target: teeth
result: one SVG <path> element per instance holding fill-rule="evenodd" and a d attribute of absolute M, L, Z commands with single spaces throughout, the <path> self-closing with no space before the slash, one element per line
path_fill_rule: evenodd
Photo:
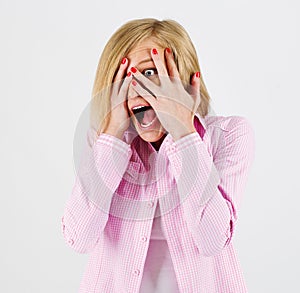
<path fill-rule="evenodd" d="M 147 108 L 149 106 L 135 106 L 137 107 L 133 107 L 132 110 L 133 111 L 139 110 L 143 108 Z"/>
<path fill-rule="evenodd" d="M 153 123 L 156 119 L 156 116 L 152 121 L 147 124 L 145 124 L 141 123 L 141 127 L 146 128 L 152 125 Z"/>
<path fill-rule="evenodd" d="M 156 119 L 156 117 L 150 122 L 146 124 L 142 123 L 142 121 L 144 117 L 146 111 L 153 108 L 151 106 L 143 105 L 139 105 L 141 106 L 136 106 L 132 108 L 132 111 L 136 118 L 140 124 L 141 127 L 146 128 L 152 125 L 153 123 Z"/>
<path fill-rule="evenodd" d="M 135 115 L 139 113 L 141 113 L 147 111 L 149 109 L 151 109 L 151 106 L 135 106 L 137 107 L 133 107 L 132 110 Z"/>
<path fill-rule="evenodd" d="M 136 110 L 147 106 L 135 106 L 137 107 L 133 107 L 132 110 Z"/>

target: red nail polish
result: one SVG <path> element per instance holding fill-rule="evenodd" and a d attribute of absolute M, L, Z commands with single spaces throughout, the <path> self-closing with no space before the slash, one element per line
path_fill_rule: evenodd
<path fill-rule="evenodd" d="M 170 48 L 166 48 L 167 53 L 171 53 L 171 49 Z"/>
<path fill-rule="evenodd" d="M 157 50 L 154 48 L 153 47 L 152 52 L 155 56 L 156 55 L 158 54 Z"/>
<path fill-rule="evenodd" d="M 133 80 L 132 83 L 133 86 L 136 86 L 137 84 L 135 80 Z"/>
<path fill-rule="evenodd" d="M 123 64 L 125 64 L 127 59 L 125 58 L 123 58 L 121 62 Z"/>
<path fill-rule="evenodd" d="M 127 77 L 130 77 L 131 76 L 131 72 L 128 72 L 127 75 Z"/>
<path fill-rule="evenodd" d="M 134 73 L 138 72 L 136 71 L 138 70 L 134 67 L 131 67 L 131 71 Z"/>
<path fill-rule="evenodd" d="M 196 72 L 196 77 L 199 78 L 200 78 L 200 72 Z"/>

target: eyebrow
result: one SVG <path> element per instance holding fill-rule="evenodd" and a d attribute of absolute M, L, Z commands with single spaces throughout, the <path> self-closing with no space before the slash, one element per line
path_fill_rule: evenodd
<path fill-rule="evenodd" d="M 145 59 L 139 62 L 137 65 L 140 65 L 144 63 L 151 62 L 149 61 L 153 62 L 152 58 L 149 58 Z"/>

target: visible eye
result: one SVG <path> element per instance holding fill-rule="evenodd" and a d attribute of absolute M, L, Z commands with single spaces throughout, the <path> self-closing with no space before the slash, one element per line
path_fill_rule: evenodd
<path fill-rule="evenodd" d="M 154 68 L 150 68 L 152 69 L 146 69 L 142 72 L 146 77 L 150 77 L 155 75 L 156 73 L 157 75 L 157 70 Z"/>

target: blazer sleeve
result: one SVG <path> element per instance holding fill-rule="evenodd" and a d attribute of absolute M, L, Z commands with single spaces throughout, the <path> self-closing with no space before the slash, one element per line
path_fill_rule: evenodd
<path fill-rule="evenodd" d="M 170 149 L 168 154 L 177 185 L 178 192 L 182 203 L 184 219 L 198 249 L 204 256 L 211 256 L 217 254 L 230 243 L 234 232 L 237 219 L 237 212 L 240 201 L 246 186 L 247 179 L 250 168 L 254 159 L 254 132 L 252 127 L 246 118 L 238 116 L 231 116 L 226 128 L 219 131 L 219 135 L 213 135 L 214 139 L 218 139 L 217 148 L 212 152 L 197 132 L 186 136 L 175 142 Z"/>
<path fill-rule="evenodd" d="M 80 253 L 88 253 L 92 251 L 98 240 L 100 235 L 104 229 L 109 216 L 109 210 L 113 195 L 120 183 L 129 161 L 132 152 L 129 145 L 116 137 L 106 134 L 100 134 L 95 140 L 91 139 L 90 130 L 88 131 L 88 142 L 86 150 L 82 154 L 81 162 L 75 178 L 75 182 L 69 198 L 66 203 L 61 223 L 62 231 L 65 241 L 71 248 Z"/>

